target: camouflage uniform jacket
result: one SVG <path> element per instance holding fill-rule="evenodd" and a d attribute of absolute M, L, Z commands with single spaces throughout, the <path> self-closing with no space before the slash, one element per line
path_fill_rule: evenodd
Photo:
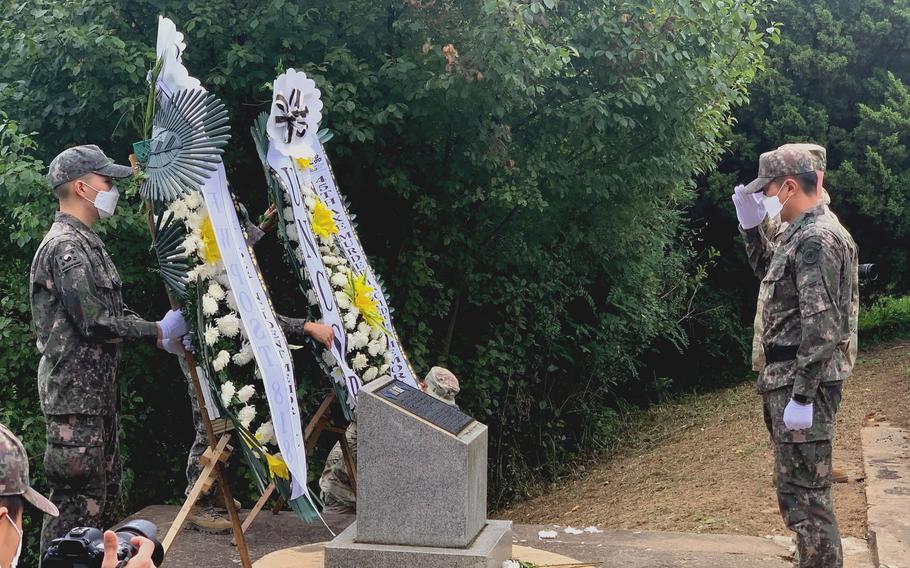
<path fill-rule="evenodd" d="M 762 313 L 770 291 L 772 288 L 769 283 L 763 281 L 760 285 L 753 327 L 754 329 L 752 345 L 752 371 L 761 372 L 765 366 L 765 355 L 762 340 L 763 327 L 762 322 Z M 853 296 L 851 300 L 850 319 L 850 326 L 851 332 L 849 348 L 847 355 L 851 367 L 855 362 L 858 350 L 859 283 L 857 278 L 853 284 Z M 773 249 L 790 224 L 782 222 L 777 215 L 773 218 L 766 218 L 761 227 L 767 238 L 769 246 Z M 830 215 L 848 240 L 852 239 L 846 229 L 840 223 L 836 215 L 830 211 L 826 201 L 825 209 Z"/>
<path fill-rule="evenodd" d="M 814 399 L 820 383 L 843 381 L 852 372 L 851 323 L 858 301 L 858 270 L 856 246 L 852 238 L 823 204 L 807 211 L 793 222 L 781 236 L 776 247 L 769 241 L 767 233 L 760 227 L 741 231 L 745 240 L 750 264 L 767 289 L 767 295 L 762 314 L 762 344 L 797 348 L 796 359 L 767 365 L 759 376 L 757 388 L 762 393 L 793 384 L 793 394 Z"/>
<path fill-rule="evenodd" d="M 37 335 L 37 347 L 42 356 L 38 367 L 38 386 L 41 405 L 45 415 L 79 414 L 104 415 L 115 412 L 118 405 L 116 373 L 120 357 L 122 338 L 157 338 L 157 325 L 125 313 L 121 292 L 121 279 L 99 236 L 73 216 L 58 212 L 53 225 L 39 246 L 32 263 L 30 275 L 31 311 Z"/>

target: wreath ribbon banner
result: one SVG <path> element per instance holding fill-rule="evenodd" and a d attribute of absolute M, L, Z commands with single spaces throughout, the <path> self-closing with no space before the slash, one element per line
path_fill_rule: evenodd
<path fill-rule="evenodd" d="M 304 266 L 314 290 L 324 324 L 331 326 L 334 332 L 333 342 L 330 350 L 341 372 L 341 377 L 333 377 L 337 381 L 343 383 L 348 394 L 347 399 L 348 406 L 352 409 L 356 407 L 356 396 L 362 386 L 361 378 L 351 369 L 346 360 L 347 346 L 347 335 L 337 303 L 332 290 L 324 263 L 318 251 L 318 246 L 304 202 L 298 168 L 291 157 L 282 155 L 270 144 L 267 156 L 269 166 L 277 173 L 289 196 L 296 226 L 304 256 Z"/>
<path fill-rule="evenodd" d="M 365 274 L 369 285 L 376 291 L 375 297 L 389 333 L 388 344 L 391 360 L 389 373 L 393 378 L 417 388 L 418 384 L 412 367 L 401 346 L 399 338 L 392 321 L 391 311 L 384 292 L 369 264 L 369 260 L 358 237 L 337 186 L 336 181 L 324 148 L 315 132 L 309 132 L 307 136 L 309 145 L 315 152 L 310 171 L 302 171 L 295 165 L 299 174 L 312 185 L 315 192 L 331 211 L 339 232 L 337 236 L 342 251 L 356 273 Z"/>
<path fill-rule="evenodd" d="M 302 429 L 291 355 L 284 335 L 277 322 L 273 308 L 254 257 L 246 242 L 228 187 L 223 163 L 219 161 L 216 172 L 206 181 L 202 191 L 209 213 L 217 242 L 239 310 L 262 379 L 279 448 L 291 474 L 291 501 L 303 496 L 315 507 L 306 487 L 307 473 L 305 440 Z"/>

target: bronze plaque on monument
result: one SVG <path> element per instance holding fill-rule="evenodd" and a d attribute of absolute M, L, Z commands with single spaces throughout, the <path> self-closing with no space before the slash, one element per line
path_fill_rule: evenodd
<path fill-rule="evenodd" d="M 403 409 L 452 434 L 457 435 L 475 420 L 455 406 L 443 402 L 403 382 L 395 380 L 380 389 L 378 393 L 380 397 Z"/>

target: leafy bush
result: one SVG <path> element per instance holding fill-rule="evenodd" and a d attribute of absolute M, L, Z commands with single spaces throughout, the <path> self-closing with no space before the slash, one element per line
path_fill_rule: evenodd
<path fill-rule="evenodd" d="M 860 338 L 863 343 L 880 341 L 898 338 L 910 337 L 910 296 L 892 297 L 885 296 L 878 299 L 869 308 L 861 310 L 859 320 L 859 328 Z"/>

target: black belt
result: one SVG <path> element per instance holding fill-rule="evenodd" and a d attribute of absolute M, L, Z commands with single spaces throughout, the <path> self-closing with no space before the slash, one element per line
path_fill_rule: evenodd
<path fill-rule="evenodd" d="M 764 346 L 766 362 L 768 364 L 790 361 L 797 359 L 798 346 L 783 346 L 772 344 Z"/>

